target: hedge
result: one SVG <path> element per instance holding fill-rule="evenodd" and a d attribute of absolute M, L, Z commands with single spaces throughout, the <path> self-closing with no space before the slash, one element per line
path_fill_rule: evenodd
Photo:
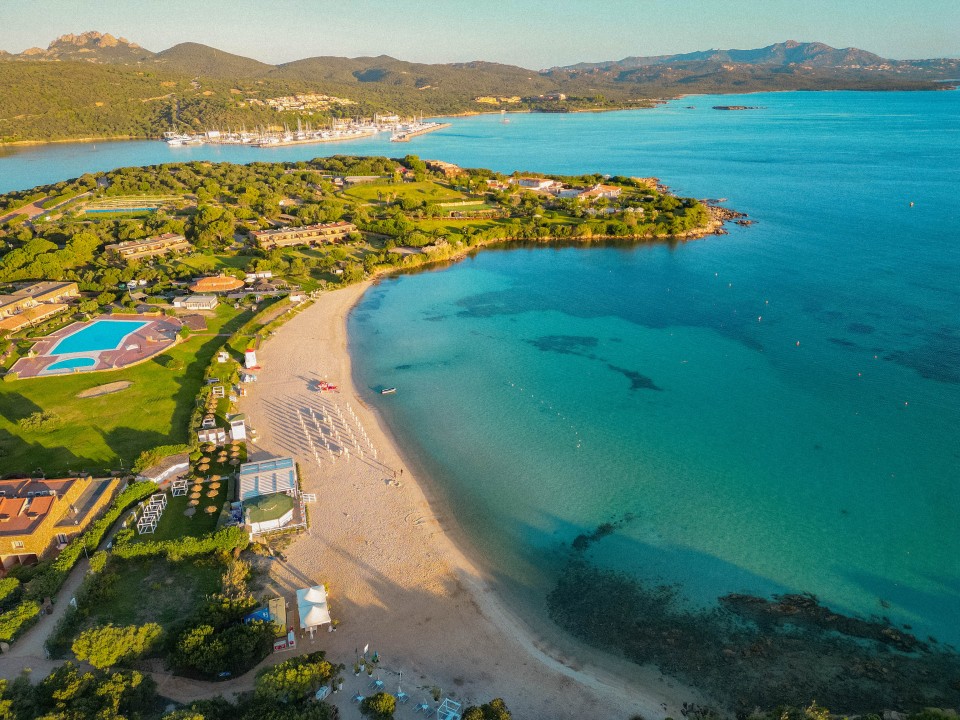
<path fill-rule="evenodd" d="M 125 559 L 163 555 L 173 562 L 189 557 L 206 554 L 219 550 L 230 552 L 238 548 L 243 549 L 249 544 L 249 539 L 245 531 L 240 526 L 226 528 L 200 538 L 186 537 L 162 541 L 145 541 L 131 542 L 132 534 L 118 535 L 113 550 L 113 555 Z"/>
<path fill-rule="evenodd" d="M 18 602 L 22 593 L 22 586 L 19 579 L 9 576 L 0 579 L 0 610 L 7 610 Z"/>
<path fill-rule="evenodd" d="M 7 612 L 0 614 L 0 641 L 11 642 L 36 622 L 39 616 L 40 606 L 38 602 L 31 600 L 26 600 Z"/>

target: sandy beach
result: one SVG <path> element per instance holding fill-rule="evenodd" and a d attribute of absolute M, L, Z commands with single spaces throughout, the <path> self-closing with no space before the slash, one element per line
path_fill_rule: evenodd
<path fill-rule="evenodd" d="M 240 405 L 258 436 L 253 459 L 292 454 L 298 459 L 304 492 L 316 494 L 317 502 L 308 504 L 311 528 L 284 551 L 284 559 L 270 562 L 270 584 L 291 599 L 296 588 L 322 583 L 328 587 L 332 617 L 340 623 L 336 632 L 300 637 L 297 652 L 325 649 L 329 659 L 347 664 L 343 692 L 332 696 L 347 718 L 361 717 L 351 696 L 372 693 L 371 682 L 379 676 L 388 691 L 396 692 L 399 685 L 412 699 L 398 710 L 397 717 L 412 716 L 415 704 L 429 699 L 431 687 L 470 705 L 502 696 L 517 718 L 626 718 L 639 713 L 645 718 L 680 717 L 680 703 L 702 700 L 691 691 L 656 671 L 626 663 L 610 672 L 616 662 L 603 657 L 603 668 L 593 662 L 592 651 L 563 652 L 547 644 L 503 605 L 484 576 L 455 542 L 456 523 L 430 494 L 429 483 L 419 482 L 404 462 L 403 455 L 370 408 L 364 405 L 352 383 L 346 331 L 346 316 L 369 286 L 368 282 L 321 295 L 316 302 L 277 331 L 258 351 L 258 379 Z M 375 677 L 352 673 L 356 652 L 367 646 L 382 657 Z M 338 385 L 338 393 L 314 389 L 319 379 Z M 347 448 L 350 456 L 336 454 L 340 447 Z"/>

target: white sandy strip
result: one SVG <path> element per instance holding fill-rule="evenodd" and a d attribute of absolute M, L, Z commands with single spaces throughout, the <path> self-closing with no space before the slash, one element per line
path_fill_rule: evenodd
<path fill-rule="evenodd" d="M 638 712 L 646 718 L 680 717 L 680 702 L 703 699 L 651 669 L 605 661 L 603 671 L 593 662 L 601 656 L 585 648 L 565 652 L 547 646 L 504 606 L 483 576 L 451 539 L 456 523 L 416 480 L 372 411 L 360 400 L 352 384 L 345 319 L 370 283 L 323 294 L 316 303 L 283 326 L 257 353 L 262 369 L 241 408 L 260 435 L 255 458 L 292 454 L 299 460 L 305 492 L 317 494 L 318 501 L 310 506 L 311 532 L 286 549 L 286 560 L 271 563 L 271 583 L 291 601 L 296 588 L 323 582 L 328 587 L 333 617 L 342 623 L 337 631 L 300 639 L 297 652 L 325 649 L 330 660 L 347 663 L 344 692 L 333 696 L 346 718 L 360 717 L 350 696 L 372 692 L 370 677 L 353 675 L 354 652 L 368 644 L 383 657 L 378 677 L 395 693 L 399 682 L 412 699 L 396 716 L 413 717 L 414 703 L 428 699 L 428 688 L 435 687 L 468 703 L 503 697 L 517 718 L 627 718 Z M 322 379 L 339 385 L 338 393 L 316 391 L 313 386 Z M 404 467 L 398 486 L 393 473 Z"/>

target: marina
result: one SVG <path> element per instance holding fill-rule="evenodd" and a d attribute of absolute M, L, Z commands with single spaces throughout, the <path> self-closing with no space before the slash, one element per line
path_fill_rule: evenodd
<path fill-rule="evenodd" d="M 290 130 L 285 124 L 282 130 L 259 128 L 252 132 L 245 129 L 223 131 L 214 129 L 196 133 L 186 133 L 173 130 L 164 133 L 162 139 L 169 147 L 208 145 L 227 145 L 263 148 L 275 148 L 296 145 L 346 141 L 372 137 L 382 132 L 390 132 L 390 142 L 407 142 L 414 137 L 450 127 L 451 123 L 435 122 L 425 122 L 421 119 L 402 123 L 397 116 L 376 116 L 371 120 L 359 119 L 349 122 L 331 123 L 329 127 L 315 129 L 298 121 L 296 130 Z"/>

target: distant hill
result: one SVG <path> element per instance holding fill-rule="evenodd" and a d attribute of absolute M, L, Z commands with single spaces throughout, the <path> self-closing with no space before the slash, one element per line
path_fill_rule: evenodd
<path fill-rule="evenodd" d="M 597 63 L 583 63 L 540 71 L 485 61 L 439 64 L 413 63 L 387 56 L 349 58 L 321 56 L 273 65 L 189 41 L 155 53 L 125 39 L 94 31 L 56 38 L 46 49 L 32 48 L 16 55 L 0 51 L 0 143 L 89 137 L 153 137 L 172 127 L 195 131 L 211 128 L 326 122 L 331 115 L 368 116 L 378 113 L 442 115 L 497 110 L 556 112 L 641 107 L 684 94 L 837 89 L 878 90 L 931 90 L 944 88 L 960 75 L 960 59 L 895 61 L 855 48 L 836 49 L 821 43 L 784 42 L 753 50 L 708 50 L 667 56 L 637 56 Z M 330 107 L 277 112 L 266 101 L 295 94 L 325 94 L 348 100 Z"/>
<path fill-rule="evenodd" d="M 754 65 L 777 65 L 784 66 L 792 64 L 807 65 L 813 67 L 852 67 L 876 66 L 886 63 L 896 63 L 869 52 L 855 48 L 837 49 L 822 43 L 814 42 L 801 43 L 793 40 L 753 50 L 708 50 L 681 54 L 643 57 L 631 56 L 618 61 L 609 61 L 597 63 L 583 63 L 550 69 L 555 70 L 582 71 L 601 70 L 613 68 L 630 69 L 655 65 L 671 65 L 691 63 L 743 64 Z"/>
<path fill-rule="evenodd" d="M 274 66 L 241 56 L 225 52 L 199 43 L 185 42 L 153 55 L 152 62 L 174 71 L 199 76 L 222 78 L 231 77 L 249 78 L 262 76 L 273 70 Z"/>
<path fill-rule="evenodd" d="M 2 54 L 8 59 L 60 61 L 67 60 L 80 60 L 98 63 L 134 63 L 152 57 L 153 53 L 126 39 L 94 31 L 90 31 L 77 35 L 69 34 L 61 36 L 49 44 L 47 48 L 30 48 L 17 55 Z"/>

